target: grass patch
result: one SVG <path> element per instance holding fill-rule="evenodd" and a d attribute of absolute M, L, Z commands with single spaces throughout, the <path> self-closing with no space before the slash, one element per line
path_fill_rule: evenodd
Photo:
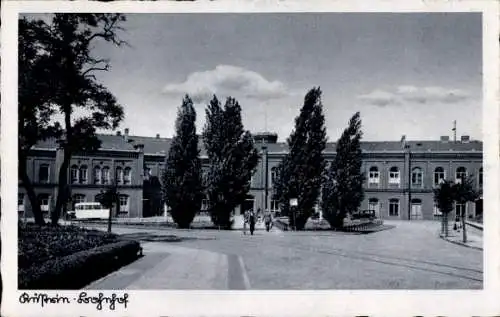
<path fill-rule="evenodd" d="M 32 224 L 20 224 L 18 242 L 18 283 L 20 289 L 78 289 L 101 277 L 106 275 L 122 266 L 135 260 L 142 251 L 138 241 L 123 240 L 117 235 L 95 230 L 89 230 L 72 226 L 39 226 Z"/>

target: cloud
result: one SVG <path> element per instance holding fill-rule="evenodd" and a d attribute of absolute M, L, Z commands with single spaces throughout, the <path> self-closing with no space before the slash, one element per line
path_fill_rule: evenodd
<path fill-rule="evenodd" d="M 463 90 L 434 86 L 420 87 L 408 85 L 401 85 L 390 91 L 374 90 L 373 92 L 357 97 L 368 103 L 377 106 L 384 106 L 400 104 L 452 104 L 464 101 L 470 98 L 469 94 Z"/>
<path fill-rule="evenodd" d="M 374 105 L 384 107 L 382 106 L 386 106 L 398 103 L 397 97 L 395 94 L 381 90 L 376 90 L 364 95 L 358 96 L 358 98 L 367 102 Z"/>
<path fill-rule="evenodd" d="M 163 89 L 164 93 L 170 95 L 177 96 L 189 94 L 195 103 L 206 102 L 215 94 L 223 97 L 232 96 L 236 98 L 245 98 L 261 100 L 279 99 L 290 95 L 290 93 L 285 85 L 279 81 L 269 81 L 257 72 L 234 66 L 226 65 L 218 65 L 215 69 L 211 70 L 191 73 L 184 82 L 167 84 Z"/>

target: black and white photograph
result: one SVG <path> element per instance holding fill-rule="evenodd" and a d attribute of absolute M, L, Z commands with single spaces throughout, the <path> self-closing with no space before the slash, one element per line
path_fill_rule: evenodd
<path fill-rule="evenodd" d="M 498 10 L 498 3 L 468 10 L 447 6 L 434 10 L 307 10 L 231 10 L 219 3 L 216 10 L 183 11 L 172 7 L 142 12 L 137 2 L 125 7 L 94 3 L 85 10 L 77 2 L 72 8 L 32 10 L 10 6 L 17 23 L 9 48 L 14 50 L 16 65 L 2 65 L 2 74 L 15 67 L 15 75 L 1 78 L 15 81 L 18 95 L 10 96 L 2 87 L 2 274 L 5 295 L 9 292 L 11 314 L 17 305 L 32 312 L 64 314 L 64 307 L 47 303 L 82 304 L 82 296 L 110 296 L 110 289 L 140 312 L 141 303 L 134 299 L 134 291 L 154 291 L 149 299 L 162 303 L 163 291 L 206 292 L 215 296 L 225 291 L 265 295 L 287 291 L 370 291 L 378 295 L 395 291 L 461 291 L 464 298 L 496 290 L 498 257 L 498 231 L 498 186 L 498 166 L 498 102 L 490 103 L 498 87 L 498 59 L 491 64 L 494 71 L 485 73 L 485 56 L 498 52 L 498 21 L 488 30 L 486 8 Z M 15 242 L 4 232 L 16 227 Z M 225 310 L 211 302 L 211 307 L 231 314 L 236 308 Z M 293 307 L 281 296 L 281 307 Z M 448 295 L 446 303 L 462 304 Z M 116 311 L 123 308 L 118 298 Z M 252 309 L 239 302 L 240 309 Z M 222 294 L 218 305 L 225 306 Z"/>

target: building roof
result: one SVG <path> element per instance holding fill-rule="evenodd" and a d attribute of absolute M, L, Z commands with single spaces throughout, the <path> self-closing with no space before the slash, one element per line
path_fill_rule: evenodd
<path fill-rule="evenodd" d="M 158 154 L 162 155 L 168 152 L 172 138 L 147 137 L 130 135 L 126 137 L 123 135 L 114 135 L 100 134 L 99 137 L 102 141 L 101 150 L 135 151 L 135 145 L 139 144 L 143 144 L 145 154 Z M 483 145 L 481 141 L 472 140 L 467 142 L 437 141 L 407 141 L 406 143 L 412 152 L 447 152 L 451 151 L 462 152 L 469 152 L 482 151 Z M 386 152 L 403 151 L 402 143 L 399 141 L 363 141 L 360 146 L 364 152 Z M 283 153 L 288 151 L 288 147 L 285 142 L 267 143 L 269 153 Z M 54 139 L 50 139 L 39 143 L 35 148 L 42 149 L 54 149 L 58 146 Z M 329 142 L 326 147 L 325 152 L 331 153 L 335 152 L 335 143 Z M 201 136 L 199 140 L 200 145 L 201 155 L 205 155 Z"/>

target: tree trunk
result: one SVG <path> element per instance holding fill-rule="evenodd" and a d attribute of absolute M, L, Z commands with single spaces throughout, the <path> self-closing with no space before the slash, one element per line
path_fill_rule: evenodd
<path fill-rule="evenodd" d="M 59 170 L 59 175 L 57 188 L 58 188 L 57 194 L 56 205 L 51 215 L 51 220 L 53 225 L 57 224 L 60 216 L 63 204 L 67 203 L 68 194 L 67 185 L 67 174 L 70 161 L 70 154 L 68 150 L 64 148 L 64 155 L 63 162 Z"/>
<path fill-rule="evenodd" d="M 23 155 L 19 155 L 19 166 L 22 183 L 26 191 L 30 202 L 31 208 L 35 221 L 36 225 L 44 225 L 45 223 L 41 209 L 33 186 L 29 177 L 27 173 L 26 167 L 26 157 Z"/>
<path fill-rule="evenodd" d="M 68 196 L 67 185 L 67 177 L 68 169 L 71 157 L 71 149 L 70 149 L 72 141 L 71 113 L 72 108 L 71 101 L 67 101 L 65 105 L 64 110 L 66 134 L 65 143 L 63 149 L 63 162 L 59 170 L 58 185 L 57 197 L 56 204 L 54 211 L 52 212 L 51 219 L 53 225 L 56 225 L 60 217 L 63 204 L 66 204 Z"/>
<path fill-rule="evenodd" d="M 448 237 L 449 235 L 449 223 L 448 219 L 449 221 L 448 215 L 450 214 L 446 213 L 444 215 L 443 213 L 444 225 L 444 231 L 445 237 Z"/>
<path fill-rule="evenodd" d="M 461 219 L 462 225 L 463 239 L 463 243 L 467 243 L 467 237 L 466 228 L 466 224 L 465 219 L 466 219 L 465 215 L 462 215 Z"/>
<path fill-rule="evenodd" d="M 111 205 L 110 209 L 109 207 L 108 223 L 108 227 L 107 229 L 108 233 L 111 233 L 112 227 L 112 213 L 113 205 Z"/>

